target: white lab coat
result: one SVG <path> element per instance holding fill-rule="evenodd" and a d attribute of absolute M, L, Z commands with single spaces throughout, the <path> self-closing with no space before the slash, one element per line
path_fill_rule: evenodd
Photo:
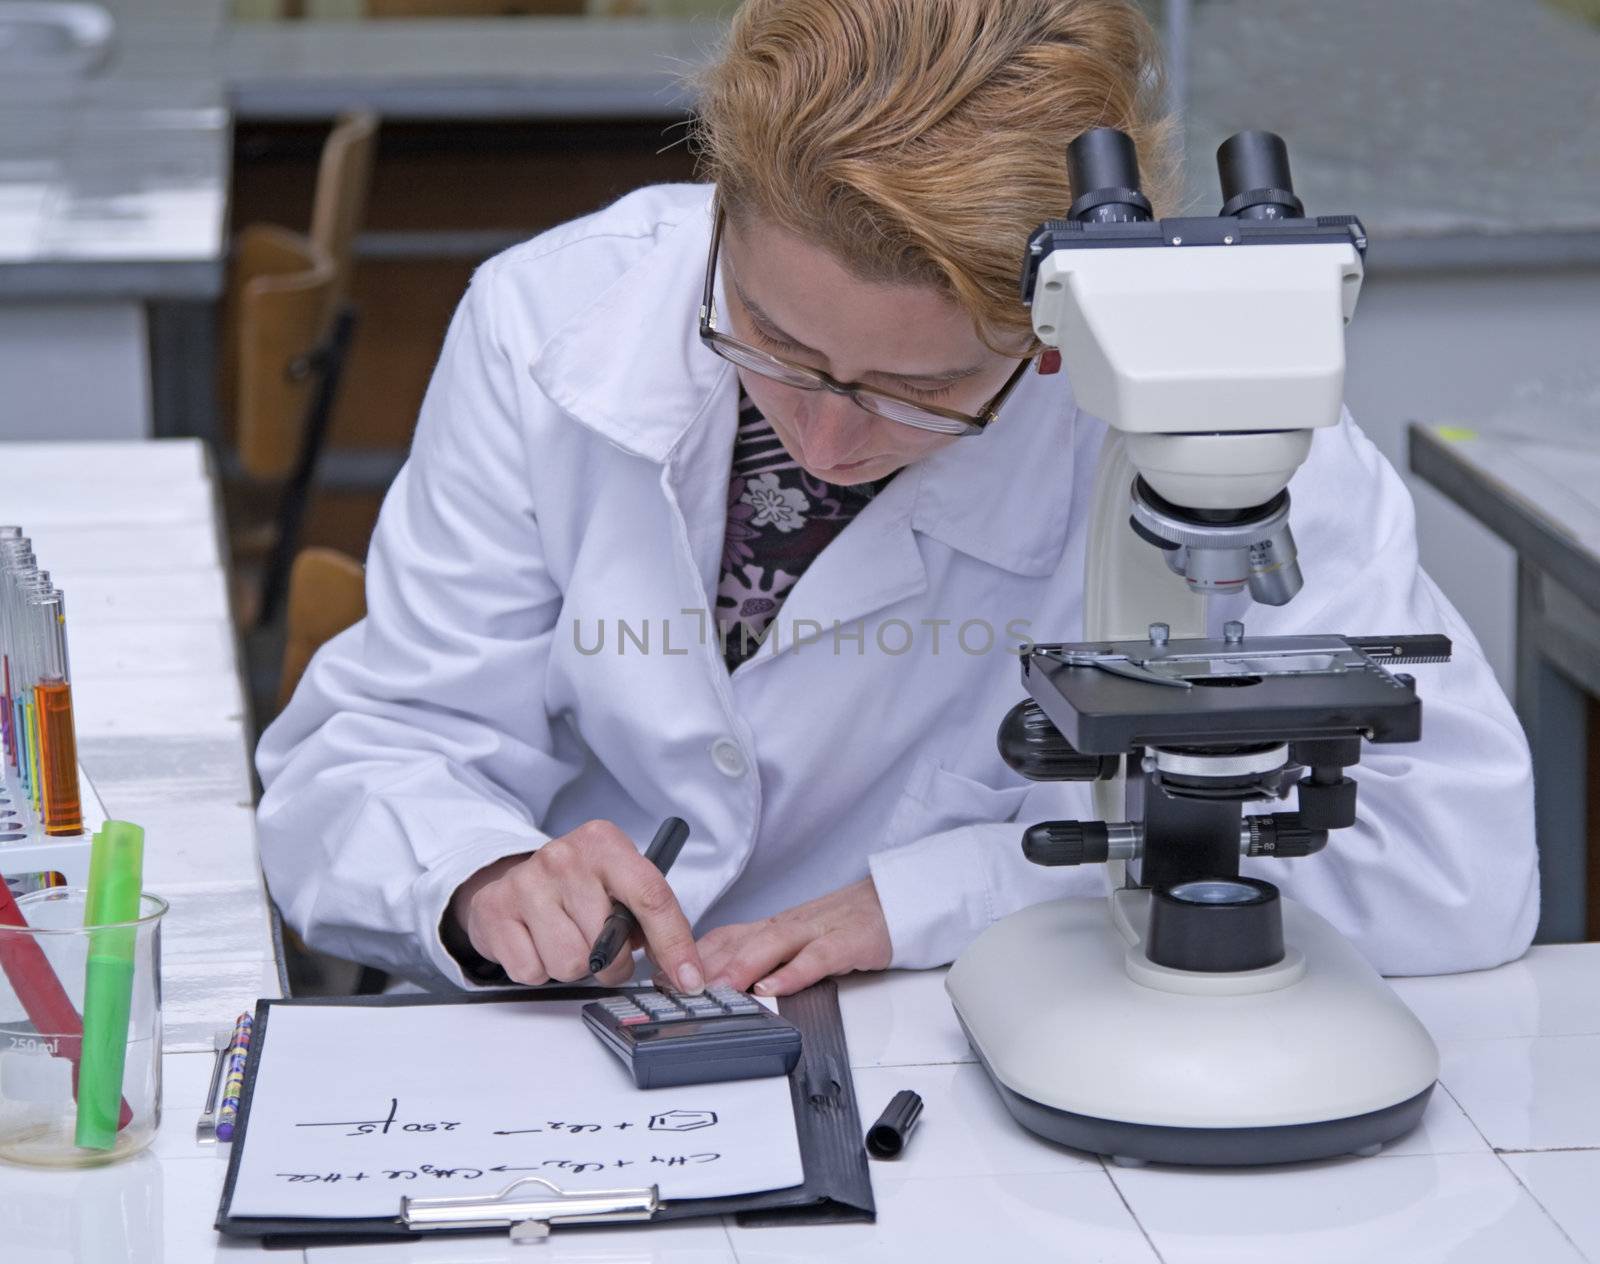
<path fill-rule="evenodd" d="M 901 472 L 812 564 L 786 599 L 771 643 L 729 677 L 707 612 L 717 588 L 736 409 L 735 372 L 697 342 L 695 317 L 710 225 L 705 186 L 651 187 L 502 254 L 479 269 L 451 327 L 421 412 L 411 456 L 384 503 L 367 563 L 368 618 L 325 646 L 259 747 L 261 856 L 274 898 L 307 943 L 426 983 L 468 984 L 438 935 L 450 894 L 479 867 L 601 817 L 642 841 L 671 813 L 693 828 L 670 880 L 695 930 L 766 916 L 872 874 L 900 967 L 944 964 L 991 921 L 1037 900 L 1105 892 L 1100 868 L 1042 869 L 1021 855 L 1022 823 L 1093 815 L 1086 786 L 1026 783 L 1002 764 L 994 741 L 1000 717 L 1020 698 L 1017 639 L 1079 640 L 1087 507 L 1103 423 L 1077 410 L 1066 376 L 1027 376 L 990 433 L 957 442 Z M 1314 858 L 1243 863 L 1324 914 L 1383 972 L 1423 974 L 1489 967 L 1522 954 L 1536 925 L 1537 893 L 1529 755 L 1520 729 L 1467 627 L 1417 565 L 1411 501 L 1393 470 L 1350 420 L 1320 432 L 1291 490 L 1306 587 L 1286 609 L 1255 607 L 1244 597 L 1213 601 L 1213 621 L 1242 617 L 1251 633 L 1444 631 L 1456 644 L 1451 665 L 1416 667 L 1426 731 L 1417 745 L 1367 747 L 1359 769 L 1359 821 Z"/>

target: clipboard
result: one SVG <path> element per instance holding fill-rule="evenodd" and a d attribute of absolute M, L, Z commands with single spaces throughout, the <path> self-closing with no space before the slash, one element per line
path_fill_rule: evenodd
<path fill-rule="evenodd" d="M 724 1197 L 661 1200 L 654 1186 L 568 1192 L 544 1177 L 525 1178 L 481 1195 L 399 1199 L 394 1216 L 326 1219 L 235 1216 L 230 1210 L 241 1160 L 248 1142 L 250 1109 L 260 1061 L 268 1047 L 272 1011 L 289 1006 L 424 1006 L 589 1000 L 626 993 L 626 989 L 563 987 L 511 989 L 441 998 L 438 994 L 259 1000 L 230 1155 L 215 1227 L 222 1235 L 260 1239 L 263 1246 L 301 1248 L 448 1232 L 501 1232 L 520 1242 L 544 1236 L 552 1226 L 657 1222 L 731 1214 L 742 1227 L 875 1220 L 875 1205 L 834 980 L 828 979 L 778 1002 L 780 1015 L 801 1031 L 803 1054 L 788 1078 L 804 1175 L 801 1185 Z M 596 1056 L 611 1056 L 597 1046 Z"/>

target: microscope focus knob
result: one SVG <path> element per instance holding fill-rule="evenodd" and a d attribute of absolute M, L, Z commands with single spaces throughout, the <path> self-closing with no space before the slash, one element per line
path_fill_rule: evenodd
<path fill-rule="evenodd" d="M 1008 712 L 998 731 L 998 751 L 1008 766 L 1026 778 L 1036 781 L 1085 781 L 1109 780 L 1118 774 L 1121 756 L 1086 755 L 1076 751 L 1034 700 L 1025 698 Z"/>
<path fill-rule="evenodd" d="M 1107 823 L 1098 821 L 1063 821 L 1042 822 L 1027 828 L 1022 839 L 1025 858 L 1034 863 L 1050 867 L 1104 862 L 1110 858 L 1110 841 Z"/>
<path fill-rule="evenodd" d="M 1247 971 L 1274 965 L 1285 957 L 1279 889 L 1268 881 L 1230 875 L 1226 877 L 1188 879 L 1155 888 L 1150 902 L 1144 952 L 1152 963 L 1180 970 L 1214 973 Z"/>

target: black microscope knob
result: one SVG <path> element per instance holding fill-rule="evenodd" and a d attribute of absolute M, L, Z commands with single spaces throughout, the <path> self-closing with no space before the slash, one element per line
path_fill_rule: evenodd
<path fill-rule="evenodd" d="M 1271 814 L 1248 815 L 1243 819 L 1248 835 L 1247 854 L 1251 856 L 1266 856 L 1278 858 L 1297 858 L 1314 854 L 1327 845 L 1328 830 L 1307 827 L 1299 813 L 1277 813 Z"/>
<path fill-rule="evenodd" d="M 1270 882 L 1244 877 L 1191 878 L 1153 890 L 1146 939 L 1146 955 L 1153 963 L 1181 970 L 1205 972 L 1236 972 L 1274 965 L 1285 957 L 1279 890 Z"/>
<path fill-rule="evenodd" d="M 1050 867 L 1105 862 L 1109 856 L 1109 843 L 1106 823 L 1099 821 L 1063 821 L 1045 821 L 1030 827 L 1024 832 L 1023 847 L 1025 857 L 1034 863 Z"/>
<path fill-rule="evenodd" d="M 1035 701 L 1026 698 L 1008 712 L 998 731 L 998 750 L 1007 765 L 1024 777 L 1036 781 L 1087 781 L 1106 780 L 1118 775 L 1120 756 L 1086 755 L 1078 752 L 1060 732 Z"/>
<path fill-rule="evenodd" d="M 1335 779 L 1321 780 L 1314 776 L 1302 780 L 1297 784 L 1299 815 L 1303 824 L 1311 828 L 1326 830 L 1347 828 L 1354 824 L 1356 819 L 1357 784 L 1354 779 L 1342 776 Z"/>

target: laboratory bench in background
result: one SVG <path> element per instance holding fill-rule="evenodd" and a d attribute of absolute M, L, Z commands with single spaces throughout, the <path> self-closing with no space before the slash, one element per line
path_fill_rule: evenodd
<path fill-rule="evenodd" d="M 1491 428 L 1413 424 L 1410 429 L 1410 464 L 1413 472 L 1517 551 L 1515 704 L 1533 754 L 1541 882 L 1540 941 L 1600 939 L 1600 441 L 1600 409 L 1558 417 L 1526 418 Z"/>
<path fill-rule="evenodd" d="M 215 310 L 231 228 L 264 217 L 303 229 L 315 147 L 339 111 L 370 108 L 384 117 L 370 222 L 357 244 L 356 298 L 363 315 L 306 539 L 362 555 L 379 497 L 402 457 L 449 314 L 476 262 L 508 244 L 648 181 L 683 178 L 691 169 L 681 127 L 691 104 L 683 76 L 708 60 L 722 29 L 715 19 L 537 17 L 340 21 L 230 21 L 231 0 L 100 0 L 117 22 L 108 55 L 85 79 L 0 73 L 0 393 L 6 437 L 197 435 L 226 439 L 212 389 L 216 352 Z M 1275 129 L 1289 140 L 1297 189 L 1314 213 L 1359 212 L 1371 236 L 1367 281 L 1350 335 L 1349 406 L 1386 456 L 1403 467 L 1406 417 L 1486 416 L 1527 380 L 1589 372 L 1600 336 L 1600 129 L 1592 128 L 1600 33 L 1575 6 L 1478 0 L 1348 0 L 1332 18 L 1326 4 L 1176 1 L 1161 6 L 1185 142 L 1186 208 L 1216 205 L 1214 146 L 1242 124 Z M 1472 624 L 1504 686 L 1512 686 L 1514 562 L 1509 547 L 1415 479 L 1423 560 Z M 325 11 L 329 6 L 263 3 L 244 12 Z"/>

